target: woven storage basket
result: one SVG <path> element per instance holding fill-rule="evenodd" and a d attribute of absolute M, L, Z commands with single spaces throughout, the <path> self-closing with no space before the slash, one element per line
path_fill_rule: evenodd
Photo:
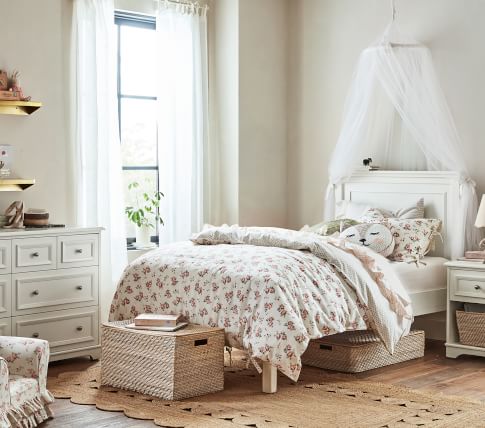
<path fill-rule="evenodd" d="M 466 345 L 480 347 L 485 347 L 485 313 L 468 312 L 456 310 L 456 318 L 460 343 Z"/>
<path fill-rule="evenodd" d="M 361 372 L 421 357 L 424 355 L 424 331 L 415 330 L 401 339 L 396 346 L 394 353 L 391 355 L 379 338 L 374 333 L 366 331 L 355 331 L 342 333 L 311 341 L 302 358 L 303 364 L 331 370 L 352 373 Z"/>
<path fill-rule="evenodd" d="M 205 327 L 191 324 L 183 329 L 173 332 L 164 332 L 128 329 L 124 326 L 134 321 L 129 320 L 102 324 L 101 384 L 131 390 L 169 400 L 177 400 L 223 390 L 224 384 L 224 329 Z"/>

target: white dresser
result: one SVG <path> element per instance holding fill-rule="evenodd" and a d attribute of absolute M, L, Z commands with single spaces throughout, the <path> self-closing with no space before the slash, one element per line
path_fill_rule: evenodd
<path fill-rule="evenodd" d="M 88 355 L 95 359 L 100 357 L 99 322 L 99 260 L 101 228 L 65 228 L 17 230 L 0 229 L 0 335 L 6 335 L 42 338 L 50 342 L 51 361 L 79 356 Z"/>

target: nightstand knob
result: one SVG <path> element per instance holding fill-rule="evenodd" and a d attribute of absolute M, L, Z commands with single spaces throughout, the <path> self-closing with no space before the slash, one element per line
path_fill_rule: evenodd
<path fill-rule="evenodd" d="M 32 295 L 36 296 L 39 295 L 39 291 L 38 290 L 34 290 L 33 292 L 32 290 Z"/>
<path fill-rule="evenodd" d="M 83 250 L 81 249 L 77 249 L 76 248 L 75 253 L 80 254 L 84 253 L 83 252 Z"/>
<path fill-rule="evenodd" d="M 81 326 L 79 326 L 75 329 L 78 331 L 82 331 L 83 329 L 83 327 Z"/>
<path fill-rule="evenodd" d="M 79 285 L 77 286 L 76 287 L 77 290 L 82 290 L 83 288 L 83 286 L 81 285 Z"/>
<path fill-rule="evenodd" d="M 39 337 L 39 333 L 36 332 L 32 334 L 33 339 L 34 338 L 38 338 Z"/>
<path fill-rule="evenodd" d="M 39 257 L 39 253 L 37 252 L 35 252 L 31 254 L 31 257 Z"/>
<path fill-rule="evenodd" d="M 480 290 L 481 288 L 481 286 L 477 284 L 477 285 L 474 286 L 475 291 L 476 290 Z"/>

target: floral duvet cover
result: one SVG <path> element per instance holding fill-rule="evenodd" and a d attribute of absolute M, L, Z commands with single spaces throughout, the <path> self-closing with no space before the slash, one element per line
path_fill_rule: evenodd
<path fill-rule="evenodd" d="M 115 293 L 110 311 L 110 320 L 125 320 L 145 312 L 182 314 L 194 323 L 225 328 L 227 345 L 247 350 L 251 358 L 270 362 L 293 380 L 297 380 L 301 369 L 301 356 L 308 344 L 309 340 L 345 331 L 370 328 L 376 331 L 391 352 L 399 339 L 409 331 L 412 320 L 410 300 L 386 259 L 363 247 L 310 233 L 274 228 L 245 228 L 232 226 L 209 229 L 194 236 L 192 241 L 163 246 L 137 259 L 126 268 Z"/>

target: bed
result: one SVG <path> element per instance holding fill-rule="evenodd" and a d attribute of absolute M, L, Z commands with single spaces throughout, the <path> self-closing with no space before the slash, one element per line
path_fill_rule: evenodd
<path fill-rule="evenodd" d="M 301 368 L 299 358 L 311 339 L 348 330 L 372 328 L 378 331 L 389 350 L 409 330 L 412 319 L 409 309 L 411 301 L 416 315 L 441 311 L 445 306 L 446 285 L 440 272 L 441 257 L 447 253 L 446 238 L 452 215 L 450 205 L 459 195 L 458 176 L 448 173 L 369 172 L 356 174 L 336 189 L 337 199 L 369 203 L 377 207 L 391 209 L 413 202 L 424 196 L 426 203 L 426 214 L 443 220 L 444 245 L 439 244 L 426 265 L 394 267 L 387 260 L 362 247 L 341 247 L 338 242 L 323 241 L 308 234 L 275 229 L 271 230 L 218 230 L 207 238 L 199 236 L 197 243 L 178 243 L 155 250 L 132 263 L 125 271 L 114 297 L 109 319 L 126 319 L 143 312 L 181 312 L 191 321 L 226 328 L 226 339 L 231 346 L 242 347 L 263 362 L 263 392 L 275 392 L 277 368 L 295 381 Z M 408 283 L 408 293 L 403 289 L 401 283 Z"/>
<path fill-rule="evenodd" d="M 416 269 L 414 265 L 407 266 L 402 263 L 395 263 L 396 272 L 400 277 L 412 300 L 413 312 L 416 316 L 446 311 L 446 270 L 444 263 L 450 259 L 452 240 L 460 238 L 451 232 L 453 224 L 456 220 L 454 207 L 458 206 L 461 192 L 460 175 L 456 172 L 424 171 L 363 171 L 357 173 L 335 189 L 336 203 L 340 201 L 352 201 L 358 203 L 365 203 L 373 206 L 392 210 L 415 203 L 419 198 L 424 197 L 425 203 L 425 217 L 442 219 L 442 239 L 435 239 L 436 247 L 426 258 L 428 263 Z"/>

